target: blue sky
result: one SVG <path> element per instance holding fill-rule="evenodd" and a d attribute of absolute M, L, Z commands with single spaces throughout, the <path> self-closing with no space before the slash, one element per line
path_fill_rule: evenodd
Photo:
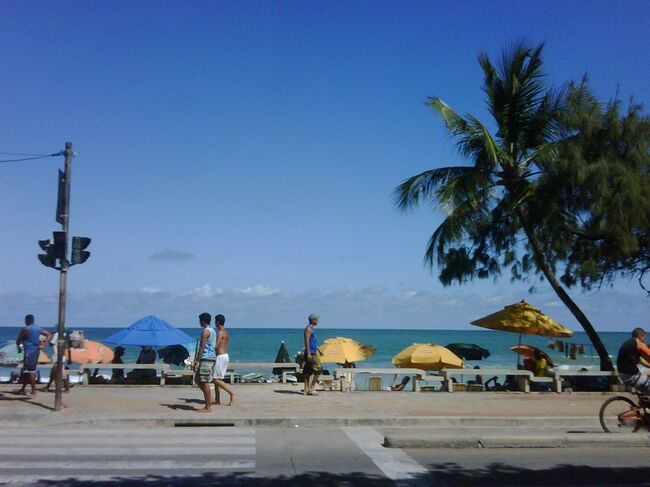
<path fill-rule="evenodd" d="M 423 104 L 427 96 L 439 96 L 456 109 L 487 120 L 477 56 L 482 49 L 494 57 L 512 40 L 546 41 L 545 60 L 550 82 L 560 83 L 588 72 L 597 95 L 605 99 L 617 93 L 648 103 L 650 8 L 643 2 L 361 2 L 24 2 L 0 6 L 1 89 L 0 152 L 52 153 L 70 141 L 78 155 L 73 161 L 71 234 L 92 236 L 91 260 L 69 272 L 69 325 L 126 325 L 149 313 L 179 324 L 193 324 L 200 311 L 223 312 L 234 326 L 300 326 L 309 312 L 320 312 L 327 327 L 466 328 L 472 319 L 524 297 L 571 328 L 579 327 L 542 281 L 536 294 L 527 295 L 528 283 L 511 284 L 508 277 L 444 289 L 421 263 L 426 241 L 443 215 L 424 209 L 406 217 L 392 207 L 391 191 L 405 178 L 429 167 L 462 162 L 437 118 Z M 16 325 L 30 311 L 45 325 L 57 321 L 58 274 L 36 261 L 37 243 L 55 229 L 56 172 L 62 157 L 0 165 L 0 224 L 4 230 L 0 248 L 5 258 L 0 280 L 0 325 Z M 598 293 L 571 292 L 600 330 L 626 330 L 647 321 L 648 301 L 635 283 L 623 283 Z"/>

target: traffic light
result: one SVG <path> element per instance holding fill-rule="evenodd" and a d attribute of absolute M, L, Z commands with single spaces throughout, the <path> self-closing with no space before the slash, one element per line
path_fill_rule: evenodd
<path fill-rule="evenodd" d="M 66 232 L 58 231 L 53 231 L 53 254 L 54 258 L 64 260 L 66 259 L 67 249 L 67 236 Z"/>
<path fill-rule="evenodd" d="M 56 268 L 56 259 L 53 254 L 54 250 L 53 245 L 51 240 L 39 240 L 38 243 L 42 250 L 45 251 L 45 254 L 39 254 L 38 258 L 42 264 L 48 267 Z"/>
<path fill-rule="evenodd" d="M 90 257 L 90 252 L 84 250 L 91 243 L 91 239 L 87 237 L 78 237 L 76 236 L 72 238 L 72 249 L 71 260 L 70 265 L 82 264 Z"/>

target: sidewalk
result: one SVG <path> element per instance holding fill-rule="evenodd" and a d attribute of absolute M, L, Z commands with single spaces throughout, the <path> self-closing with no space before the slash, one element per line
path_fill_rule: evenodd
<path fill-rule="evenodd" d="M 202 394 L 198 389 L 188 386 L 169 387 L 147 386 L 76 386 L 62 398 L 68 407 L 58 413 L 53 411 L 54 393 L 40 393 L 34 398 L 15 395 L 16 385 L 0 385 L 0 426 L 36 428 L 82 425 L 89 428 L 167 426 L 235 426 L 308 428 L 313 427 L 372 426 L 384 436 L 384 446 L 391 448 L 505 448 L 640 447 L 650 446 L 648 432 L 615 435 L 603 433 L 599 424 L 598 416 L 600 405 L 612 394 L 598 393 L 563 394 L 547 393 L 531 393 L 359 392 L 350 393 L 320 392 L 318 396 L 303 396 L 300 385 L 282 384 L 234 384 L 235 400 L 233 406 L 214 406 L 211 414 L 197 414 L 196 409 L 203 406 Z"/>
<path fill-rule="evenodd" d="M 246 425 L 298 424 L 304 426 L 323 420 L 346 424 L 380 424 L 404 426 L 426 424 L 446 424 L 458 426 L 464 424 L 529 424 L 554 423 L 597 425 L 599 407 L 609 394 L 595 393 L 568 394 L 540 393 L 517 393 L 373 392 L 320 392 L 320 396 L 303 396 L 301 385 L 281 384 L 246 384 L 233 386 L 236 394 L 233 406 L 213 406 L 212 414 L 199 414 L 194 410 L 203 406 L 202 394 L 198 389 L 188 386 L 168 387 L 146 386 L 75 386 L 70 393 L 63 395 L 63 400 L 69 407 L 58 413 L 53 413 L 54 393 L 40 392 L 33 398 L 13 394 L 17 385 L 0 385 L 0 421 L 61 422 L 136 420 L 151 421 L 173 420 L 224 421 L 236 422 L 247 421 Z M 227 395 L 222 393 L 222 400 L 227 400 Z"/>

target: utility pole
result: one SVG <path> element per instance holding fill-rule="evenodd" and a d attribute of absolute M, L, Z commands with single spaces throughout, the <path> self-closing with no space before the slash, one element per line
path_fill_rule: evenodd
<path fill-rule="evenodd" d="M 55 379 L 55 411 L 60 411 L 62 407 L 62 395 L 64 366 L 65 340 L 65 321 L 66 299 L 66 290 L 68 266 L 67 258 L 60 259 L 60 282 L 59 297 L 57 350 L 57 371 Z M 62 212 L 60 218 L 63 231 L 65 235 L 65 254 L 67 257 L 67 241 L 69 222 L 70 194 L 71 161 L 73 155 L 71 142 L 66 142 L 64 153 L 65 158 L 64 179 L 62 201 Z"/>
<path fill-rule="evenodd" d="M 69 268 L 75 265 L 84 263 L 90 257 L 90 252 L 85 250 L 91 242 L 90 238 L 76 236 L 72 238 L 72 251 L 70 260 L 68 260 L 68 239 L 70 204 L 71 160 L 74 155 L 71 142 L 66 142 L 64 151 L 53 155 L 65 155 L 65 171 L 58 170 L 58 178 L 57 183 L 58 187 L 56 221 L 61 224 L 62 230 L 52 232 L 53 238 L 49 240 L 39 240 L 38 244 L 45 253 L 37 256 L 43 265 L 60 271 L 60 279 L 57 336 L 57 357 L 55 381 L 55 411 L 60 411 L 62 407 L 62 392 L 64 369 L 64 354 L 66 346 L 65 329 L 66 295 L 67 274 Z M 59 261 L 59 267 L 55 264 Z"/>

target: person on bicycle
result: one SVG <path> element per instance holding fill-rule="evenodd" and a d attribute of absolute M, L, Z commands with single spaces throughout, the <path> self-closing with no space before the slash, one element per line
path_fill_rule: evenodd
<path fill-rule="evenodd" d="M 624 342 L 620 347 L 617 358 L 617 367 L 619 375 L 624 384 L 634 387 L 640 394 L 650 394 L 650 380 L 647 375 L 638 368 L 639 363 L 650 368 L 650 348 L 645 344 L 646 336 L 646 332 L 641 328 L 635 328 L 632 332 L 632 337 Z"/>

